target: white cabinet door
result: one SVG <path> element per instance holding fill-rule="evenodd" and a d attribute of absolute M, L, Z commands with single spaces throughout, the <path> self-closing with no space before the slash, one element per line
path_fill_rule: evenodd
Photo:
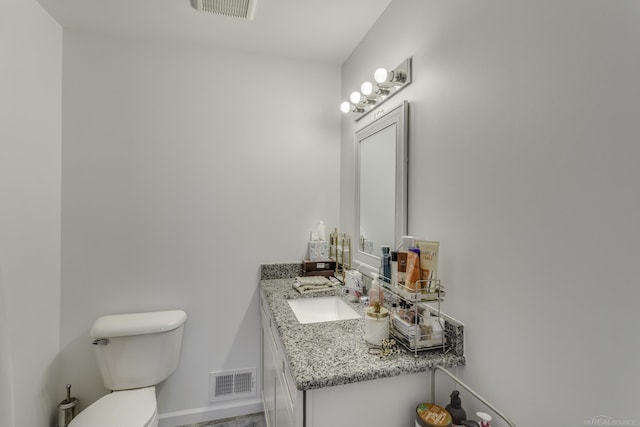
<path fill-rule="evenodd" d="M 277 358 L 276 349 L 270 327 L 269 320 L 263 317 L 262 338 L 262 348 L 263 352 L 262 357 L 263 361 L 262 374 L 262 392 L 264 409 L 267 427 L 277 427 L 276 420 L 276 412 L 275 408 L 276 402 L 276 397 L 277 367 L 276 362 Z"/>
<path fill-rule="evenodd" d="M 297 427 L 303 425 L 302 414 L 302 408 L 297 406 L 302 401 L 301 392 L 297 390 L 287 366 L 286 359 L 277 330 L 272 323 L 270 312 L 263 298 L 261 302 L 262 316 L 262 341 L 263 385 L 262 390 L 265 415 L 267 427 Z"/>
<path fill-rule="evenodd" d="M 290 396 L 285 383 L 283 375 L 278 375 L 276 382 L 276 417 L 277 427 L 295 427 L 294 410 L 291 401 Z"/>

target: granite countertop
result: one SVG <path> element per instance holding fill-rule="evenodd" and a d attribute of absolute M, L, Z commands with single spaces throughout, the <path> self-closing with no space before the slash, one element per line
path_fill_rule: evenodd
<path fill-rule="evenodd" d="M 307 390 L 426 371 L 437 365 L 451 367 L 465 364 L 465 359 L 461 349 L 444 355 L 441 350 L 431 350 L 419 352 L 417 357 L 411 351 L 382 358 L 369 353 L 370 346 L 364 339 L 364 319 L 346 320 L 306 324 L 300 324 L 288 304 L 286 299 L 307 298 L 316 296 L 339 295 L 339 291 L 332 291 L 304 296 L 292 288 L 294 278 L 261 279 L 261 288 L 280 336 L 293 378 L 298 390 Z M 360 314 L 364 314 L 364 307 L 359 304 L 348 303 Z"/>

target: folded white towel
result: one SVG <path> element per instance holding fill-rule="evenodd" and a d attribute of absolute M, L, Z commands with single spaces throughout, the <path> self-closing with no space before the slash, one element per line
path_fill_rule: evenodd
<path fill-rule="evenodd" d="M 334 289 L 334 285 L 330 280 L 323 276 L 310 276 L 306 277 L 297 277 L 292 287 L 302 294 L 332 290 Z"/>
<path fill-rule="evenodd" d="M 301 285 L 308 286 L 325 286 L 332 283 L 330 281 L 327 277 L 321 276 L 308 276 L 304 277 L 297 277 L 295 281 Z"/>

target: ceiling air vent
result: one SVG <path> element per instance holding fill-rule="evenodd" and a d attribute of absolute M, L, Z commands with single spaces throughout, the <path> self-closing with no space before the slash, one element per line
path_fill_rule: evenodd
<path fill-rule="evenodd" d="M 253 20 L 256 0 L 190 0 L 193 8 L 199 11 L 207 12 L 220 15 L 244 19 Z"/>

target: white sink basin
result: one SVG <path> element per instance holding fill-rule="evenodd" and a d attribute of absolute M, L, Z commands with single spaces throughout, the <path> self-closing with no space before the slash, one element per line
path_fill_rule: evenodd
<path fill-rule="evenodd" d="M 287 300 L 298 320 L 302 324 L 324 322 L 330 321 L 354 319 L 361 318 L 361 315 L 340 298 L 335 296 L 329 297 L 318 297 L 294 299 Z"/>

